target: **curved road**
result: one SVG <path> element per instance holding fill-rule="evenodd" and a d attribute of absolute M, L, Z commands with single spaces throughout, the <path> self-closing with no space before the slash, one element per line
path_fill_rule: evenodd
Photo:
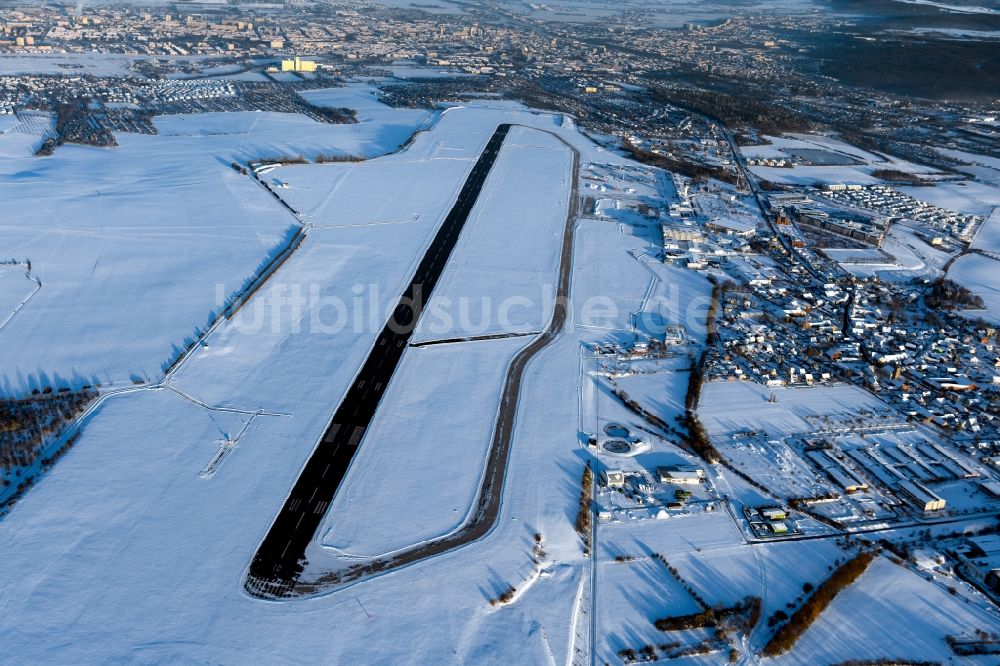
<path fill-rule="evenodd" d="M 503 487 L 505 482 L 524 370 L 532 359 L 562 334 L 568 315 L 568 299 L 571 280 L 575 225 L 579 210 L 579 186 L 580 152 L 556 133 L 530 128 L 548 133 L 568 148 L 573 156 L 570 198 L 564 230 L 555 303 L 548 327 L 514 357 L 508 367 L 484 473 L 472 511 L 466 521 L 454 532 L 402 550 L 390 555 L 353 563 L 310 579 L 300 578 L 291 581 L 255 576 L 252 564 L 244 580 L 244 588 L 253 596 L 266 599 L 309 596 L 325 592 L 445 553 L 487 536 L 496 524 L 500 513 Z"/>

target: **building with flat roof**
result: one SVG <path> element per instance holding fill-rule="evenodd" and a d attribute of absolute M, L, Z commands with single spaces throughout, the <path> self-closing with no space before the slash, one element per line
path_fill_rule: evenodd
<path fill-rule="evenodd" d="M 656 468 L 657 477 L 661 483 L 688 484 L 692 485 L 701 483 L 705 475 L 703 469 L 691 466 L 664 466 Z"/>
<path fill-rule="evenodd" d="M 664 240 L 687 241 L 700 241 L 705 239 L 699 227 L 688 224 L 665 223 L 661 225 Z"/>
<path fill-rule="evenodd" d="M 938 511 L 944 509 L 946 505 L 946 500 L 938 496 L 923 485 L 915 481 L 901 480 L 896 487 L 897 493 L 914 503 L 925 512 L 929 512 Z"/>
<path fill-rule="evenodd" d="M 317 65 L 315 61 L 307 60 L 303 60 L 296 56 L 292 59 L 283 59 L 281 65 L 281 71 L 286 72 L 315 72 L 317 68 Z"/>
<path fill-rule="evenodd" d="M 607 487 L 615 488 L 624 486 L 625 482 L 625 475 L 623 471 L 619 470 L 609 470 L 611 469 L 602 471 L 601 478 L 602 483 Z"/>
<path fill-rule="evenodd" d="M 766 508 L 759 511 L 761 516 L 770 521 L 784 521 L 787 517 L 787 512 L 780 508 Z"/>

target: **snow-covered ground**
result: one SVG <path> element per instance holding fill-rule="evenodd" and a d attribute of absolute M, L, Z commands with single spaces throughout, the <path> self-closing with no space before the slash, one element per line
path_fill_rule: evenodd
<path fill-rule="evenodd" d="M 295 208 L 308 229 L 302 245 L 240 311 L 213 331 L 162 388 L 138 387 L 103 401 L 69 451 L 0 522 L 0 632 L 5 650 L 24 662 L 69 662 L 566 663 L 588 657 L 593 638 L 599 659 L 617 660 L 616 650 L 662 637 L 650 620 L 692 608 L 692 599 L 650 554 L 660 552 L 710 605 L 762 594 L 765 616 L 801 596 L 803 582 L 817 583 L 841 551 L 829 540 L 748 545 L 722 501 L 699 514 L 599 524 L 593 559 L 574 528 L 587 450 L 583 424 L 606 417 L 641 423 L 604 392 L 588 403 L 584 387 L 596 388 L 585 362 L 595 343 L 632 342 L 648 333 L 633 314 L 646 311 L 683 326 L 698 349 L 710 287 L 704 276 L 655 262 L 659 225 L 627 210 L 638 198 L 664 195 L 648 173 L 586 169 L 591 163 L 619 167 L 626 162 L 591 143 L 560 117 L 505 103 L 477 103 L 436 114 L 387 111 L 363 88 L 319 94 L 325 104 L 362 106 L 359 125 L 329 126 L 282 114 L 216 114 L 158 119 L 161 137 L 122 136 L 116 150 L 62 147 L 51 158 L 0 158 L 5 228 L 44 286 L 0 337 L 0 362 L 9 391 L 29 382 L 28 372 L 110 376 L 123 386 L 135 368 L 154 376 L 168 347 L 207 319 L 219 283 L 224 294 L 237 287 L 296 220 L 269 193 L 229 168 L 230 161 L 289 154 L 384 155 L 421 127 L 407 149 L 363 162 L 280 167 L 261 177 Z M 277 603 L 249 598 L 241 584 L 247 565 L 421 256 L 483 146 L 500 121 L 533 127 L 513 130 L 438 287 L 437 296 L 517 295 L 555 272 L 567 204 L 569 152 L 543 132 L 554 132 L 581 151 L 581 166 L 617 204 L 577 224 L 569 317 L 564 332 L 530 362 L 524 375 L 499 521 L 475 543 L 327 594 Z M 530 337 L 410 347 L 310 552 L 346 558 L 399 548 L 451 529 L 461 521 L 477 485 L 507 362 Z M 769 390 L 749 383 L 707 383 L 700 413 L 710 432 L 763 427 L 776 434 L 803 430 L 808 419 L 828 415 L 845 419 L 883 403 L 853 386 Z M 641 403 L 669 418 L 680 412 L 688 359 L 683 352 L 653 373 L 620 378 Z M 825 663 L 874 631 L 854 623 L 842 649 L 806 633 L 803 663 Z M 955 625 L 997 627 L 984 613 L 944 599 Z M 919 580 L 869 603 L 889 607 L 898 625 Z M 706 473 L 727 493 L 740 498 L 753 493 L 711 466 Z M 689 457 L 672 444 L 660 443 L 651 456 Z M 202 473 L 228 440 L 230 449 L 212 475 Z M 511 585 L 518 591 L 510 604 L 489 604 Z M 716 653 L 686 663 L 714 664 L 727 655 Z M 941 630 L 922 639 L 938 651 Z M 635 563 L 614 562 L 616 555 L 636 555 Z M 833 631 L 823 617 L 812 632 Z M 537 532 L 546 554 L 533 553 Z"/>
<path fill-rule="evenodd" d="M 944 209 L 966 214 L 986 216 L 990 214 L 994 207 L 1000 206 L 1000 188 L 974 181 L 960 181 L 956 182 L 942 182 L 932 186 L 915 187 L 911 186 L 901 186 L 893 188 L 916 199 Z"/>
<path fill-rule="evenodd" d="M 18 115 L 6 115 L 0 116 L 0 160 L 7 158 L 28 158 L 40 147 L 47 137 L 54 134 L 54 119 L 51 114 L 44 112 L 27 112 L 23 111 Z"/>
<path fill-rule="evenodd" d="M 25 266 L 17 264 L 13 265 L 0 264 L 0 330 L 4 327 L 37 288 L 37 284 L 28 277 Z"/>
<path fill-rule="evenodd" d="M 986 220 L 971 245 L 974 251 L 960 257 L 950 266 L 947 277 L 964 286 L 983 299 L 986 311 L 973 311 L 968 314 L 996 323 L 1000 323 L 1000 271 L 1000 207 L 996 207 Z"/>
<path fill-rule="evenodd" d="M 311 317 L 319 310 L 319 323 L 331 324 L 336 308 L 323 301 L 294 310 L 280 301 L 296 286 L 320 285 L 322 296 L 352 298 L 352 285 L 374 283 L 396 295 L 469 167 L 498 121 L 522 122 L 559 132 L 584 152 L 584 160 L 614 160 L 553 117 L 506 105 L 498 109 L 453 109 L 402 154 L 353 166 L 361 171 L 387 164 L 376 198 L 421 217 L 409 225 L 335 226 L 339 219 L 371 215 L 360 206 L 356 216 L 339 204 L 359 195 L 330 181 L 334 194 L 326 208 L 303 206 L 313 227 L 301 248 L 234 319 L 223 324 L 176 375 L 171 385 L 207 405 L 225 405 L 239 413 L 209 410 L 166 388 L 110 398 L 87 424 L 79 441 L 1 523 L 4 643 L 27 660 L 215 660 L 227 662 L 285 654 L 291 660 L 358 661 L 565 661 L 574 640 L 571 619 L 584 575 L 581 546 L 571 524 L 584 460 L 578 439 L 579 341 L 575 327 L 535 359 L 526 374 L 504 503 L 497 529 L 481 542 L 336 594 L 298 603 L 277 604 L 250 600 L 239 586 L 245 567 L 377 331 L 321 328 Z M 503 360 L 447 358 L 455 349 L 510 349 L 517 340 L 412 350 L 410 361 L 431 365 L 442 387 L 438 404 L 472 380 L 486 396 L 496 390 L 496 373 L 483 370 Z M 393 469 L 413 475 L 411 490 L 426 496 L 434 529 L 455 518 L 454 503 L 433 502 L 439 487 L 407 465 L 406 422 L 384 415 L 396 434 L 379 456 L 400 456 Z M 534 532 L 543 533 L 550 566 L 512 605 L 493 609 L 487 602 L 506 587 L 532 578 L 530 551 Z M 459 419 L 445 406 L 440 428 L 456 427 L 475 419 L 488 431 L 495 407 L 463 395 L 454 407 L 467 413 Z M 245 138 L 243 133 L 202 134 L 194 117 L 186 146 L 214 144 L 226 166 Z M 199 475 L 227 435 L 234 435 L 259 408 L 276 415 L 257 416 L 211 479 Z M 427 175 L 441 162 L 452 166 L 402 194 L 393 164 L 407 161 Z M 430 408 L 422 373 L 420 387 L 399 386 L 400 399 L 412 409 Z M 618 268 L 587 284 L 594 293 L 614 293 L 624 272 Z M 375 493 L 400 483 L 388 466 L 385 479 L 375 479 Z M 388 529 L 407 514 L 370 513 Z M 638 267 L 637 303 L 648 287 L 649 275 Z M 363 488 L 366 478 L 351 471 L 344 487 Z M 399 484 L 387 505 L 406 500 L 406 484 Z M 583 241 L 575 258 L 598 254 Z M 614 260 L 624 265 L 636 262 L 624 249 Z M 53 626 L 61 627 L 59 642 L 44 640 Z M 281 191 L 295 204 L 296 185 Z M 450 452 L 462 447 L 462 440 L 446 443 Z M 449 469 L 440 449 L 435 464 Z M 590 294 L 574 289 L 574 303 Z M 321 148 L 340 147 L 333 138 Z M 434 447 L 435 426 L 426 442 Z M 210 117 L 216 129 L 227 124 Z"/>
<path fill-rule="evenodd" d="M 747 159 L 788 159 L 796 151 L 807 151 L 815 156 L 827 155 L 845 163 L 827 166 L 799 165 L 792 167 L 751 166 L 751 170 L 759 177 L 776 183 L 805 186 L 817 183 L 870 185 L 883 183 L 871 173 L 879 169 L 889 169 L 916 174 L 930 174 L 935 170 L 893 157 L 871 153 L 829 136 L 792 134 L 780 137 L 764 137 L 771 143 L 760 146 L 744 146 L 739 149 Z"/>
<path fill-rule="evenodd" d="M 964 286 L 983 299 L 986 311 L 970 311 L 970 315 L 983 317 L 996 323 L 1000 323 L 1000 261 L 993 258 L 977 254 L 968 254 L 957 259 L 948 272 L 948 278 Z"/>
<path fill-rule="evenodd" d="M 129 69 L 129 63 L 135 59 L 128 56 L 108 53 L 68 53 L 64 54 L 0 54 L 0 74 L 41 74 L 56 75 L 125 76 L 133 73 Z"/>
<path fill-rule="evenodd" d="M 294 220 L 249 179 L 221 166 L 205 142 L 171 141 L 158 137 L 122 136 L 119 150 L 65 146 L 50 158 L 0 160 L 0 195 L 5 203 L 3 222 L 6 254 L 30 263 L 43 287 L 28 306 L 4 329 L 0 357 L 10 389 L 19 390 L 46 383 L 45 376 L 57 384 L 125 383 L 131 378 L 158 377 L 175 344 L 180 345 L 199 326 L 205 326 L 216 304 L 216 285 L 227 285 L 234 291 L 284 240 Z"/>
<path fill-rule="evenodd" d="M 615 561 L 614 557 L 627 548 L 621 551 L 599 555 L 598 589 L 601 647 L 599 658 L 612 663 L 616 661 L 618 651 L 627 648 L 639 649 L 642 645 L 664 643 L 668 636 L 654 627 L 655 620 L 667 616 L 693 614 L 703 609 L 672 576 L 661 561 L 644 554 L 637 556 L 637 560 L 624 562 Z M 612 538 L 607 542 L 613 549 L 618 548 Z"/>
<path fill-rule="evenodd" d="M 604 222 L 584 219 L 580 222 L 577 232 L 582 255 L 574 265 L 574 281 L 581 292 L 595 295 L 600 299 L 593 301 L 590 314 L 582 324 L 609 337 L 630 340 L 634 336 L 626 334 L 631 329 L 632 313 L 641 310 L 647 285 L 651 282 L 651 276 L 641 263 L 632 260 L 629 250 L 642 245 L 626 227 Z M 603 286 L 617 284 L 640 285 L 638 289 L 610 290 Z"/>
<path fill-rule="evenodd" d="M 1000 256 L 1000 160 L 987 156 L 977 155 L 955 150 L 941 150 L 947 156 L 961 160 L 967 164 L 959 169 L 977 177 L 977 181 L 944 183 L 932 188 L 913 188 L 908 192 L 914 197 L 929 201 L 936 199 L 954 209 L 964 212 L 977 212 L 987 217 L 970 246 L 975 251 L 959 258 L 951 265 L 947 277 L 966 287 L 983 299 L 986 307 L 985 311 L 970 312 L 970 314 L 995 323 L 1000 321 L 1000 264 L 997 260 Z"/>
<path fill-rule="evenodd" d="M 773 438 L 797 433 L 810 431 L 814 428 L 804 419 L 828 416 L 850 417 L 864 408 L 875 411 L 887 409 L 887 405 L 871 394 L 853 385 L 834 385 L 807 387 L 768 387 L 748 381 L 710 382 L 704 385 L 698 414 L 711 435 L 754 430 L 766 432 Z"/>
<path fill-rule="evenodd" d="M 936 661 L 944 663 L 993 664 L 996 656 L 964 657 L 956 660 L 944 640 L 946 635 L 968 635 L 977 628 L 996 632 L 997 618 L 972 604 L 883 557 L 875 560 L 864 575 L 836 597 L 817 622 L 800 638 L 793 652 L 773 661 L 779 664 L 836 663 L 851 659 L 877 660 L 882 659 Z"/>
<path fill-rule="evenodd" d="M 489 177 L 489 196 L 481 199 L 476 212 L 469 220 L 452 256 L 450 269 L 436 289 L 416 338 L 421 341 L 445 338 L 540 331 L 550 318 L 555 295 L 558 263 L 571 190 L 572 156 L 569 150 L 550 135 L 534 130 L 514 127 Z M 521 174 L 534 171 L 537 176 L 526 182 Z"/>
<path fill-rule="evenodd" d="M 957 169 L 973 176 L 981 182 L 1000 187 L 1000 159 L 993 157 L 952 149 L 939 148 L 938 151 L 946 156 L 960 161 L 965 164 Z"/>
<path fill-rule="evenodd" d="M 971 246 L 973 248 L 1000 254 L 1000 207 L 999 205 L 985 221 L 978 233 Z"/>
<path fill-rule="evenodd" d="M 917 272 L 927 269 L 928 272 L 939 271 L 945 266 L 950 256 L 947 252 L 934 247 L 919 237 L 908 227 L 896 223 L 890 229 L 883 244 L 883 249 L 896 258 L 898 267 Z"/>
<path fill-rule="evenodd" d="M 494 425 L 492 415 L 498 410 L 501 390 L 507 366 L 514 354 L 527 343 L 522 338 L 429 346 L 410 350 L 403 360 L 367 434 L 367 441 L 352 463 L 350 482 L 338 493 L 320 530 L 322 543 L 340 553 L 356 556 L 373 556 L 393 551 L 452 531 L 466 519 L 480 481 Z"/>
<path fill-rule="evenodd" d="M 668 572 L 664 564 L 651 557 L 654 553 L 662 556 L 708 606 L 733 606 L 749 596 L 762 599 L 761 621 L 750 642 L 759 650 L 766 618 L 804 596 L 803 583 L 816 585 L 829 574 L 828 566 L 845 554 L 829 540 L 746 545 L 725 510 L 693 518 L 601 525 L 599 532 L 603 548 L 598 554 L 597 584 L 602 642 L 598 658 L 615 664 L 617 650 L 628 647 L 637 649 L 648 643 L 691 642 L 687 632 L 661 632 L 652 625 L 655 619 L 697 612 L 700 608 L 690 595 Z M 726 655 L 715 654 L 707 663 L 724 663 Z M 615 561 L 616 557 L 637 558 L 631 562 Z M 818 663 L 807 659 L 796 663 Z"/>
<path fill-rule="evenodd" d="M 735 543 L 709 548 L 699 544 L 692 548 L 674 550 L 667 558 L 679 572 L 709 604 L 733 605 L 746 596 L 759 596 L 762 600 L 762 619 L 766 620 L 768 616 L 803 594 L 803 584 L 809 582 L 815 586 L 829 574 L 828 567 L 836 558 L 845 555 L 832 542 L 825 541 L 773 543 L 749 546 Z M 721 520 L 714 526 L 719 530 L 724 529 Z M 730 534 L 736 533 L 730 522 Z"/>
<path fill-rule="evenodd" d="M 271 113 L 223 113 L 156 118 L 160 136 L 120 134 L 118 148 L 106 149 L 67 145 L 48 158 L 33 158 L 27 149 L 18 156 L 0 157 L 0 192 L 5 256 L 29 262 L 44 287 L 1 333 L 0 359 L 7 390 L 20 391 L 50 381 L 60 384 L 120 384 L 159 376 L 171 355 L 211 319 L 211 313 L 284 243 L 297 222 L 273 197 L 248 178 L 228 168 L 231 161 L 277 155 L 346 152 L 368 156 L 392 150 L 429 119 L 426 112 L 404 113 L 391 124 L 374 119 L 354 125 L 321 124 L 300 116 Z M 0 136 L 0 154 L 10 155 L 3 147 L 32 136 L 9 130 Z"/>
<path fill-rule="evenodd" d="M 690 373 L 687 369 L 691 364 L 687 359 L 682 359 L 684 369 L 648 374 L 638 374 L 618 379 L 616 382 L 632 399 L 670 424 L 675 423 L 677 418 L 684 414 L 684 397 L 687 387 Z"/>
<path fill-rule="evenodd" d="M 412 109 L 395 109 L 378 101 L 378 91 L 374 87 L 358 84 L 346 87 L 304 91 L 299 94 L 312 104 L 337 108 L 348 108 L 357 111 L 356 119 L 362 124 L 368 124 L 377 129 L 375 138 L 379 144 L 371 149 L 352 153 L 361 156 L 377 155 L 379 147 L 388 152 L 407 140 L 415 127 L 428 127 L 439 114 L 435 111 Z"/>

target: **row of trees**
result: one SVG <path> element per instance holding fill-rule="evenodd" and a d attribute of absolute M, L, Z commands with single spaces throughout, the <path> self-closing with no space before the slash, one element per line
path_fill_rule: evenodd
<path fill-rule="evenodd" d="M 792 648 L 798 639 L 816 620 L 838 593 L 850 585 L 865 572 L 876 556 L 871 551 L 863 551 L 837 568 L 792 615 L 778 630 L 765 646 L 762 652 L 765 656 L 775 656 L 786 652 Z"/>
<path fill-rule="evenodd" d="M 674 566 L 670 564 L 662 554 L 654 552 L 653 557 L 658 560 L 666 567 L 668 571 L 675 580 L 703 610 L 709 609 L 710 605 L 690 583 L 680 575 L 679 571 Z"/>
<path fill-rule="evenodd" d="M 593 483 L 593 473 L 589 464 L 587 464 L 584 469 L 581 481 L 581 489 L 579 499 L 578 513 L 575 523 L 575 529 L 584 541 L 585 547 L 585 554 L 590 552 L 591 544 L 592 509 L 591 511 Z"/>
<path fill-rule="evenodd" d="M 623 390 L 616 386 L 612 388 L 612 393 L 629 409 L 634 413 L 656 427 L 666 431 L 671 431 L 670 426 L 660 417 L 642 407 L 638 402 L 633 399 Z"/>
<path fill-rule="evenodd" d="M 716 464 L 724 461 L 722 456 L 712 443 L 704 426 L 694 412 L 688 412 L 684 418 L 685 425 L 688 431 L 687 443 L 694 453 L 710 464 Z"/>
<path fill-rule="evenodd" d="M 685 411 L 683 422 L 687 430 L 687 443 L 694 453 L 710 464 L 723 462 L 722 456 L 712 443 L 706 430 L 697 415 L 704 378 L 704 369 L 707 362 L 708 352 L 706 348 L 700 355 L 692 367 L 685 396 Z M 728 290 L 736 288 L 736 284 L 729 282 L 719 283 L 713 282 L 711 298 L 706 315 L 707 347 L 718 344 L 719 336 L 716 321 L 720 305 Z"/>
<path fill-rule="evenodd" d="M 27 397 L 0 399 L 0 471 L 8 471 L 33 464 L 40 454 L 43 446 L 49 438 L 59 433 L 65 425 L 81 413 L 91 401 L 97 397 L 97 390 L 88 387 L 79 391 L 64 389 L 54 391 L 50 388 Z"/>
<path fill-rule="evenodd" d="M 716 618 L 714 610 L 710 608 L 705 610 L 691 614 L 661 618 L 654 621 L 656 628 L 662 631 L 673 631 L 684 630 L 707 627 L 714 627 L 716 624 Z"/>

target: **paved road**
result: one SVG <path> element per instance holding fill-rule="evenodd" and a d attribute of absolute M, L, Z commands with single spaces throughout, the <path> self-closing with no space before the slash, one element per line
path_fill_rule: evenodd
<path fill-rule="evenodd" d="M 299 571 L 293 567 L 294 578 L 289 581 L 273 576 L 277 572 L 270 567 L 257 565 L 256 558 L 244 585 L 250 594 L 263 598 L 276 598 L 317 594 L 445 553 L 482 538 L 492 530 L 499 517 L 502 497 L 524 369 L 533 357 L 561 335 L 568 317 L 568 299 L 571 279 L 575 224 L 579 211 L 579 187 L 580 152 L 556 134 L 549 132 L 573 153 L 572 190 L 564 231 L 555 303 L 548 327 L 515 356 L 508 367 L 485 469 L 473 509 L 465 523 L 452 533 L 398 552 L 392 555 L 355 563 L 342 569 L 325 573 L 312 580 L 298 580 Z M 312 521 L 318 526 L 320 515 Z"/>
<path fill-rule="evenodd" d="M 791 245 L 786 236 L 779 231 L 762 197 L 756 178 L 749 168 L 732 134 L 724 125 L 719 122 L 720 130 L 730 146 L 736 163 L 749 187 L 762 216 L 774 235 L 783 246 L 789 256 L 798 261 L 801 266 L 815 278 L 821 282 L 826 282 L 829 278 L 815 268 L 810 261 Z"/>
<path fill-rule="evenodd" d="M 502 124 L 495 131 L 467 178 L 455 202 L 419 264 L 412 278 L 335 413 L 326 431 L 302 470 L 289 495 L 258 549 L 250 566 L 247 584 L 248 591 L 288 592 L 294 588 L 302 571 L 302 559 L 356 452 L 408 344 L 424 307 L 430 298 L 510 129 L 510 124 Z"/>

